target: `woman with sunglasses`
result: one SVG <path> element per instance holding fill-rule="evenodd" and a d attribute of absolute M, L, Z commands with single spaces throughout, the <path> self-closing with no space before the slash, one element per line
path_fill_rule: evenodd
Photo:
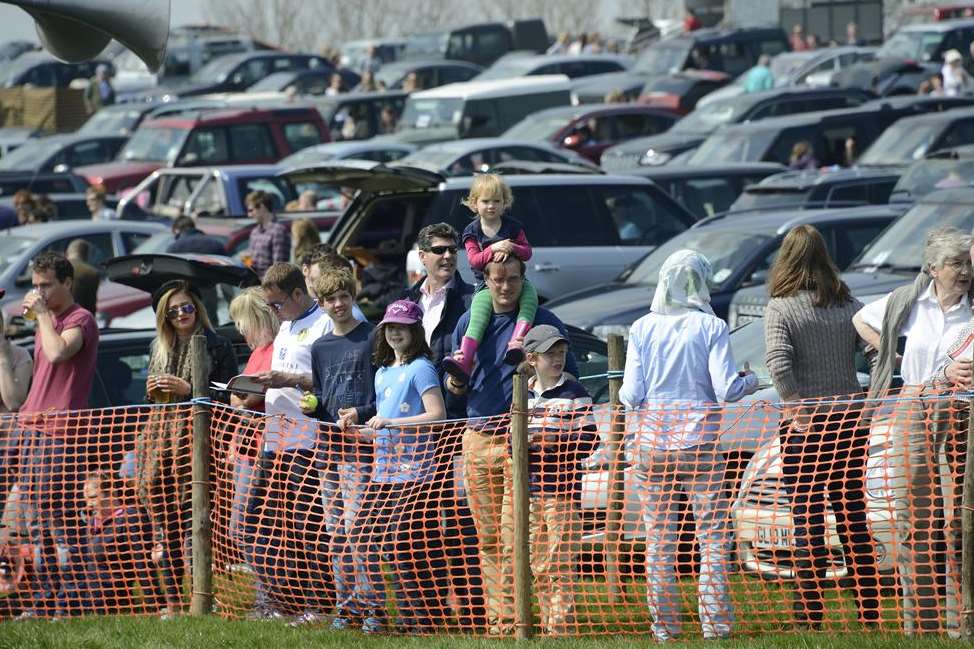
<path fill-rule="evenodd" d="M 151 515 L 155 545 L 154 551 L 163 577 L 168 615 L 180 611 L 182 585 L 186 564 L 182 548 L 191 521 L 191 465 L 189 460 L 192 436 L 189 418 L 176 416 L 168 407 L 151 411 L 148 424 L 137 433 L 135 489 L 140 503 Z M 199 334 L 206 336 L 209 371 L 207 383 L 226 382 L 237 374 L 238 367 L 230 342 L 214 332 L 200 296 L 188 282 L 175 280 L 162 285 L 153 296 L 157 325 L 157 337 L 152 343 L 148 369 L 147 398 L 150 403 L 162 404 L 186 401 L 192 396 L 192 359 L 190 351 L 192 336 Z M 216 393 L 213 398 L 226 400 L 226 393 Z"/>

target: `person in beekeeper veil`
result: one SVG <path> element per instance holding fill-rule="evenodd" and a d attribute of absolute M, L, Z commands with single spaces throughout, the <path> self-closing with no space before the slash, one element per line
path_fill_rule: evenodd
<path fill-rule="evenodd" d="M 647 598 L 657 641 L 677 639 L 681 632 L 680 596 L 676 568 L 679 523 L 677 490 L 683 492 L 693 511 L 700 550 L 699 613 L 705 639 L 729 637 L 734 617 L 727 577 L 732 539 L 729 504 L 721 491 L 725 465 L 717 445 L 720 417 L 719 402 L 738 400 L 758 389 L 757 378 L 746 368 L 738 372 L 730 350 L 727 324 L 712 313 L 708 284 L 712 271 L 710 262 L 698 252 L 683 249 L 672 254 L 662 265 L 650 312 L 631 326 L 621 400 L 631 412 L 626 439 L 627 458 L 636 468 L 646 534 Z"/>

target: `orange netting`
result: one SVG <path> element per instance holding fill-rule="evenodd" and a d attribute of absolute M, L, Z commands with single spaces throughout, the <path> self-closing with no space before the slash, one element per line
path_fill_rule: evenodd
<path fill-rule="evenodd" d="M 960 627 L 960 511 L 969 414 L 966 401 L 927 390 L 908 389 L 895 398 L 873 402 L 851 399 L 821 400 L 794 410 L 771 404 L 733 405 L 704 412 L 673 406 L 634 414 L 602 404 L 581 412 L 529 412 L 529 546 L 534 623 L 541 633 L 563 635 L 645 633 L 717 636 L 810 628 L 835 632 L 877 627 L 893 631 L 951 633 Z M 221 615 L 276 618 L 294 616 L 332 626 L 412 633 L 512 634 L 517 626 L 514 581 L 514 508 L 509 417 L 383 431 L 375 436 L 320 424 L 317 437 L 296 448 L 273 448 L 264 437 L 269 424 L 286 440 L 292 421 L 211 405 L 211 472 L 214 590 Z M 5 614 L 153 613 L 181 608 L 189 599 L 191 408 L 190 404 L 71 413 L 57 421 L 68 436 L 35 431 L 24 418 L 0 418 L 5 445 L 0 477 L 5 498 L 0 606 Z"/>

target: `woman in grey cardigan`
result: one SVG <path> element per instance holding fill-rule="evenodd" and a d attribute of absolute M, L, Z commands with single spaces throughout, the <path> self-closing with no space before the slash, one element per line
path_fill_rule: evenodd
<path fill-rule="evenodd" d="M 862 390 L 857 380 L 854 359 L 859 340 L 851 319 L 862 305 L 852 298 L 829 255 L 821 234 L 809 224 L 793 228 L 784 240 L 769 276 L 770 301 L 765 314 L 766 361 L 775 387 L 789 410 L 780 430 L 784 479 L 790 494 L 796 546 L 796 584 L 793 607 L 796 624 L 820 626 L 824 611 L 822 585 L 830 560 L 825 517 L 827 499 L 833 511 L 849 574 L 853 579 L 860 623 L 873 624 L 879 620 L 877 569 L 874 544 L 868 528 L 864 482 L 869 430 L 861 426 L 861 407 L 829 401 L 831 397 L 845 398 Z"/>
<path fill-rule="evenodd" d="M 904 630 L 907 634 L 946 631 L 953 636 L 959 632 L 959 510 L 952 505 L 956 486 L 948 475 L 959 481 L 964 473 L 951 466 L 949 447 L 959 439 L 961 422 L 948 399 L 930 398 L 944 357 L 971 319 L 971 237 L 957 228 L 945 227 L 929 231 L 923 254 L 923 271 L 913 283 L 894 290 L 889 295 L 860 309 L 853 321 L 864 340 L 879 351 L 870 386 L 870 398 L 887 398 L 897 362 L 904 385 L 892 409 L 892 461 L 886 468 L 895 503 L 898 574 L 903 595 Z M 946 606 L 940 603 L 938 575 L 946 575 Z M 898 353 L 900 338 L 905 338 L 901 360 Z M 938 548 L 945 541 L 948 552 L 944 553 Z"/>

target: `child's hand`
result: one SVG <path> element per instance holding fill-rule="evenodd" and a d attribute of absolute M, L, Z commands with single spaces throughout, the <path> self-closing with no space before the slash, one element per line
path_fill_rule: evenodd
<path fill-rule="evenodd" d="M 384 428 L 389 424 L 390 420 L 386 418 L 375 416 L 368 421 L 366 425 L 369 429 L 378 430 Z"/>
<path fill-rule="evenodd" d="M 498 263 L 502 264 L 506 262 L 509 256 L 507 253 L 501 252 L 494 252 L 493 254 L 492 261 Z"/>
<path fill-rule="evenodd" d="M 358 414 L 356 408 L 345 408 L 338 411 L 339 418 L 337 423 L 340 429 L 344 431 L 348 429 L 352 426 L 358 424 Z"/>
<path fill-rule="evenodd" d="M 491 247 L 495 254 L 499 252 L 505 254 L 509 256 L 514 254 L 514 247 L 512 242 L 508 239 L 503 240 L 499 241 L 492 244 Z"/>

